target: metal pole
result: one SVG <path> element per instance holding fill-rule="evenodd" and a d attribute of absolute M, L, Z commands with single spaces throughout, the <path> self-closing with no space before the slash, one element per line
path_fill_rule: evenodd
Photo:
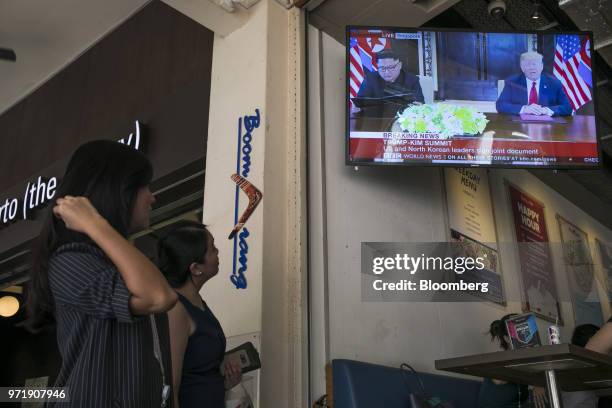
<path fill-rule="evenodd" d="M 560 391 L 557 385 L 555 371 L 553 370 L 546 370 L 545 372 L 548 392 L 550 403 L 552 408 L 562 408 L 563 406 Z"/>

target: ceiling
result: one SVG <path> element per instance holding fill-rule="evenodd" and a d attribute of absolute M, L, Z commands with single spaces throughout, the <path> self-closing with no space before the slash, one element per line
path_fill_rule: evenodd
<path fill-rule="evenodd" d="M 417 27 L 421 26 L 450 7 L 459 2 L 459 0 L 335 0 L 311 0 L 303 6 L 309 11 L 309 22 L 343 43 L 346 25 L 379 25 L 409 27 Z"/>
<path fill-rule="evenodd" d="M 52 2 L 41 0 L 1 0 L 0 5 L 0 48 L 13 49 L 17 55 L 17 62 L 10 62 L 0 59 L 0 115 L 73 61 L 81 54 L 143 7 L 154 0 L 56 0 Z M 163 2 L 186 15 L 220 35 L 227 35 L 244 24 L 248 16 L 247 8 L 237 7 L 234 13 L 228 13 L 216 4 L 219 0 L 163 0 Z"/>
<path fill-rule="evenodd" d="M 585 30 L 593 30 L 596 41 L 596 49 L 601 56 L 606 60 L 609 66 L 612 66 L 612 0 L 560 0 L 559 3 L 561 8 L 572 20 L 578 28 Z"/>
<path fill-rule="evenodd" d="M 0 114 L 26 96 L 76 58 L 98 40 L 150 1 L 148 0 L 55 0 L 51 2 L 43 0 L 2 0 L 0 4 L 0 47 L 10 48 L 16 51 L 17 62 L 0 61 Z"/>

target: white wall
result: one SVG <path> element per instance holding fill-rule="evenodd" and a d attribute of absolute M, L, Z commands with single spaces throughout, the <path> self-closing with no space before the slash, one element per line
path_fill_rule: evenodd
<path fill-rule="evenodd" d="M 236 7 L 234 12 L 230 13 L 215 3 L 211 0 L 162 0 L 167 4 L 184 14 L 189 16 L 196 21 L 222 37 L 225 37 L 248 22 L 253 14 L 252 10 L 247 10 L 240 6 Z"/>
<path fill-rule="evenodd" d="M 208 225 L 219 251 L 220 267 L 219 275 L 205 286 L 203 291 L 212 306 L 219 305 L 214 309 L 228 336 L 261 331 L 261 261 L 263 224 L 262 207 L 258 208 L 248 222 L 247 227 L 251 234 L 248 240 L 249 245 L 247 277 L 248 287 L 242 290 L 235 289 L 229 279 L 232 272 L 233 241 L 226 239 L 234 224 L 235 183 L 229 177 L 236 172 L 238 121 L 242 116 L 255 114 L 255 109 L 259 109 L 262 115 L 260 127 L 253 130 L 250 173 L 248 179 L 266 195 L 264 180 L 265 132 L 267 111 L 266 107 L 267 43 L 265 35 L 267 20 L 266 4 L 259 4 L 253 10 L 248 23 L 225 38 L 215 33 L 214 41 L 205 183 L 204 206 L 204 223 Z M 246 207 L 247 200 L 244 193 L 240 192 L 240 214 Z M 231 303 L 234 307 L 226 307 Z M 244 46 L 248 40 L 249 46 Z"/>
<path fill-rule="evenodd" d="M 229 178 L 236 170 L 238 135 L 238 119 L 246 115 L 255 115 L 255 109 L 259 109 L 262 115 L 260 127 L 253 130 L 250 174 L 248 180 L 265 194 L 264 173 L 266 105 L 266 57 L 267 41 L 260 33 L 266 31 L 267 17 L 266 6 L 262 4 L 252 10 L 247 24 L 225 37 L 215 32 L 213 52 L 205 185 L 203 220 L 215 238 L 215 243 L 219 251 L 220 266 L 218 275 L 203 287 L 202 295 L 214 311 L 228 338 L 228 348 L 238 345 L 250 333 L 254 344 L 261 351 L 261 313 L 262 274 L 261 276 L 263 220 L 261 204 L 246 225 L 251 234 L 248 238 L 249 251 L 246 276 L 248 284 L 246 289 L 236 289 L 230 280 L 233 269 L 233 257 L 234 243 L 226 238 L 234 225 L 235 183 Z M 255 383 L 248 384 L 255 389 L 251 396 L 256 397 L 259 390 L 259 375 L 255 372 Z M 248 204 L 244 193 L 239 192 L 240 214 Z M 251 41 L 251 47 L 244 47 L 247 40 Z M 206 9 L 213 5 L 205 0 Z"/>
<path fill-rule="evenodd" d="M 344 46 L 328 36 L 309 26 L 309 108 L 310 179 L 311 279 L 311 333 L 318 337 L 311 337 L 312 398 L 325 394 L 323 369 L 325 363 L 336 358 L 346 358 L 397 366 L 403 361 L 410 362 L 416 369 L 433 372 L 435 359 L 498 350 L 485 334 L 491 321 L 511 312 L 520 312 L 520 287 L 518 259 L 514 251 L 502 251 L 501 257 L 506 298 L 513 300 L 505 307 L 486 302 L 476 303 L 451 303 L 361 302 L 360 243 L 366 241 L 413 242 L 446 241 L 448 237 L 440 168 L 401 167 L 385 168 L 361 167 L 357 170 L 344 164 L 345 112 L 345 61 Z M 520 170 L 494 170 L 489 172 L 499 243 L 515 241 L 512 213 L 503 180 L 508 180 L 544 203 L 550 241 L 560 241 L 555 213 L 559 213 L 588 233 L 592 244 L 595 237 L 612 242 L 612 233 L 528 172 Z M 555 273 L 559 292 L 568 298 L 567 278 L 560 260 L 562 254 L 553 252 Z M 563 339 L 568 341 L 574 324 L 572 306 L 566 302 L 562 307 L 562 315 L 566 323 L 562 330 Z M 605 318 L 609 316 L 608 302 L 602 300 Z M 539 321 L 541 330 L 545 330 L 547 322 Z"/>
<path fill-rule="evenodd" d="M 263 0 L 250 8 L 230 33 L 217 29 L 219 22 L 211 21 L 207 13 L 211 3 L 205 0 L 200 8 L 188 1 L 171 2 L 187 5 L 180 10 L 215 31 L 213 54 L 203 217 L 213 235 L 219 251 L 220 267 L 218 276 L 203 287 L 202 294 L 217 316 L 228 338 L 228 344 L 253 339 L 259 344 L 262 366 L 254 388 L 260 388 L 259 406 L 301 406 L 303 398 L 308 394 L 301 373 L 308 368 L 304 362 L 306 354 L 302 348 L 306 328 L 303 278 L 305 274 L 305 248 L 301 241 L 304 234 L 302 219 L 305 192 L 301 186 L 304 164 L 301 92 L 302 35 L 300 30 L 301 16 L 299 10 L 287 10 L 273 0 Z M 235 185 L 229 176 L 237 171 L 238 118 L 255 114 L 255 108 L 260 110 L 260 126 L 252 131 L 250 172 L 247 179 L 263 193 L 263 199 L 245 226 L 249 231 L 247 260 L 247 289 L 237 289 L 230 281 L 233 269 L 234 243 L 226 238 L 234 225 Z M 239 215 L 245 209 L 248 200 L 243 192 L 239 192 Z"/>

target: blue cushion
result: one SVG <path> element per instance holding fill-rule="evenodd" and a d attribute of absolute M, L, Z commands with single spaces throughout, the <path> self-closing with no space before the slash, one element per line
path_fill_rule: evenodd
<path fill-rule="evenodd" d="M 351 360 L 337 359 L 332 361 L 333 381 L 333 408 L 411 408 L 408 395 L 412 392 L 420 394 L 418 382 L 412 373 L 407 376 L 411 379 L 406 383 L 401 369 Z M 470 380 L 442 375 L 423 373 L 419 373 L 428 395 L 437 397 L 453 403 L 455 408 L 476 408 L 481 381 Z"/>

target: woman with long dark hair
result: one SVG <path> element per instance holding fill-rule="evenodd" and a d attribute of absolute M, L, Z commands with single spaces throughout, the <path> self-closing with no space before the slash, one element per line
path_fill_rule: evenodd
<path fill-rule="evenodd" d="M 34 262 L 28 295 L 28 318 L 24 325 L 34 332 L 56 323 L 58 344 L 62 358 L 62 365 L 55 385 L 68 388 L 70 403 L 66 406 L 83 407 L 159 407 L 162 403 L 163 376 L 160 356 L 156 356 L 154 323 L 143 316 L 171 309 L 177 298 L 158 268 L 126 239 L 129 234 L 148 228 L 150 207 L 155 200 L 148 187 L 152 174 L 151 165 L 146 157 L 130 147 L 111 141 L 93 141 L 80 146 L 71 158 L 57 192 L 55 205 L 50 208 L 34 254 Z"/>
<path fill-rule="evenodd" d="M 224 367 L 224 375 L 220 371 L 226 346 L 226 340 L 220 323 L 198 293 L 204 284 L 218 273 L 219 262 L 217 249 L 214 244 L 214 238 L 204 225 L 194 222 L 184 221 L 159 241 L 158 246 L 159 265 L 171 286 L 177 291 L 179 302 L 168 312 L 173 373 L 174 403 L 175 407 L 192 408 L 205 406 L 209 408 L 224 408 L 225 390 L 235 387 L 241 380 L 241 371 L 239 365 L 229 361 Z"/>

